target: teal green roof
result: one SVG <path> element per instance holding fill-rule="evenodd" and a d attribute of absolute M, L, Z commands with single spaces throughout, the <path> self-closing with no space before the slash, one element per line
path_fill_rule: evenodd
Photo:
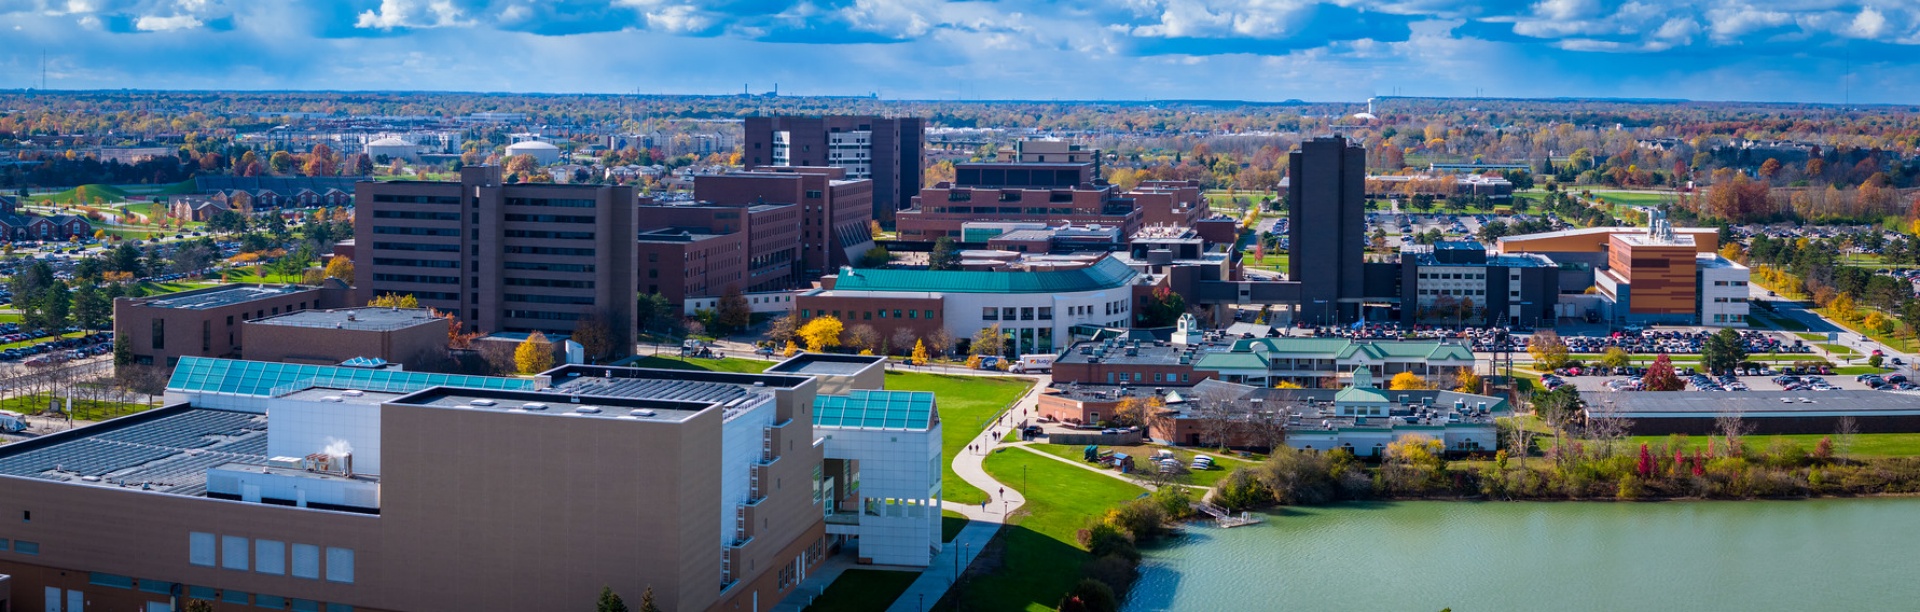
<path fill-rule="evenodd" d="M 927 430 L 938 420 L 934 406 L 934 393 L 928 392 L 854 390 L 845 395 L 817 395 L 814 402 L 814 425 L 820 427 Z"/>
<path fill-rule="evenodd" d="M 1195 369 L 1212 370 L 1235 369 L 1256 369 L 1263 370 L 1268 368 L 1268 362 L 1260 355 L 1248 352 L 1234 352 L 1230 353 L 1205 353 L 1195 364 Z"/>
<path fill-rule="evenodd" d="M 1383 403 L 1388 401 L 1386 396 L 1376 389 L 1369 387 L 1348 387 L 1336 393 L 1333 400 L 1337 403 Z"/>
<path fill-rule="evenodd" d="M 843 269 L 835 281 L 834 290 L 867 291 L 970 293 L 1058 293 L 1091 291 L 1126 286 L 1137 276 L 1136 272 L 1119 260 L 1109 257 L 1084 268 L 1035 272 L 971 271 L 937 271 L 902 269 Z"/>
<path fill-rule="evenodd" d="M 406 371 L 232 360 L 188 356 L 180 359 L 167 386 L 168 391 L 206 392 L 263 397 L 273 397 L 312 387 L 324 387 L 398 393 L 407 393 L 438 386 L 499 390 L 535 390 L 535 381 L 527 379 L 444 374 Z"/>

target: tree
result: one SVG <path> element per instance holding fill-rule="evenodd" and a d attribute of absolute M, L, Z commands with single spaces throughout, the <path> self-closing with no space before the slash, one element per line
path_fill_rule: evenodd
<path fill-rule="evenodd" d="M 550 341 L 540 331 L 534 331 L 514 349 L 514 362 L 519 373 L 525 375 L 535 374 L 552 368 L 553 358 Z"/>
<path fill-rule="evenodd" d="M 751 323 L 751 306 L 740 290 L 737 285 L 730 285 L 719 300 L 715 319 L 723 330 L 730 331 L 745 330 Z"/>
<path fill-rule="evenodd" d="M 943 236 L 937 239 L 929 255 L 929 270 L 936 271 L 957 269 L 960 255 L 954 240 L 950 237 Z"/>
<path fill-rule="evenodd" d="M 40 317 L 40 328 L 58 333 L 69 325 L 71 317 L 72 299 L 71 290 L 65 282 L 56 281 L 45 289 L 35 301 Z"/>
<path fill-rule="evenodd" d="M 307 176 L 314 177 L 334 176 L 338 174 L 339 166 L 339 160 L 330 147 L 323 143 L 315 145 L 308 157 L 303 170 Z"/>
<path fill-rule="evenodd" d="M 509 158 L 505 165 L 505 173 L 519 175 L 524 181 L 539 170 L 540 166 L 538 159 L 530 154 L 521 154 Z"/>
<path fill-rule="evenodd" d="M 351 258 L 341 256 L 335 256 L 330 259 L 324 269 L 323 275 L 327 278 L 334 278 L 339 279 L 351 286 L 355 283 L 354 268 Z"/>
<path fill-rule="evenodd" d="M 953 349 L 954 341 L 951 333 L 942 325 L 933 329 L 924 339 L 931 354 L 936 357 L 944 357 Z"/>
<path fill-rule="evenodd" d="M 1163 327 L 1173 325 L 1185 311 L 1186 305 L 1183 297 L 1166 286 L 1162 285 L 1154 288 L 1151 293 L 1145 312 L 1141 313 L 1140 319 L 1145 327 Z"/>
<path fill-rule="evenodd" d="M 1761 178 L 1770 180 L 1777 177 L 1782 166 L 1780 161 L 1770 157 L 1761 164 L 1758 170 L 1758 174 Z"/>
<path fill-rule="evenodd" d="M 643 592 L 641 605 L 638 612 L 662 612 L 654 600 L 654 595 L 651 586 L 647 586 Z"/>
<path fill-rule="evenodd" d="M 890 262 L 891 258 L 890 252 L 884 247 L 876 246 L 865 251 L 858 260 L 858 267 L 867 268 L 875 268 L 883 266 Z"/>
<path fill-rule="evenodd" d="M 603 586 L 603 589 L 599 597 L 596 607 L 596 612 L 629 612 L 629 609 L 620 596 L 611 590 L 611 588 Z"/>
<path fill-rule="evenodd" d="M 124 242 L 116 247 L 108 258 L 107 269 L 111 271 L 124 272 L 136 277 L 145 276 L 142 261 L 142 254 L 139 248 Z"/>
<path fill-rule="evenodd" d="M 1565 366 L 1569 359 L 1570 349 L 1564 340 L 1554 330 L 1541 330 L 1532 335 L 1528 348 L 1528 353 L 1533 357 L 1537 369 L 1553 370 Z"/>
<path fill-rule="evenodd" d="M 929 362 L 929 357 L 926 345 L 924 340 L 916 340 L 910 359 L 911 365 L 925 365 Z"/>
<path fill-rule="evenodd" d="M 597 363 L 610 358 L 614 352 L 615 344 L 608 323 L 596 313 L 588 313 L 581 316 L 576 322 L 571 339 L 581 345 L 584 355 L 590 363 Z"/>
<path fill-rule="evenodd" d="M 102 329 L 111 325 L 112 304 L 94 283 L 84 283 L 74 293 L 72 301 L 74 319 L 82 327 L 88 329 Z"/>
<path fill-rule="evenodd" d="M 879 351 L 881 342 L 881 336 L 875 328 L 867 324 L 859 323 L 845 329 L 846 343 L 852 348 L 862 351 Z"/>
<path fill-rule="evenodd" d="M 1747 358 L 1739 332 L 1730 328 L 1725 328 L 1707 338 L 1701 348 L 1704 367 L 1711 372 L 1720 373 L 1730 371 Z"/>
<path fill-rule="evenodd" d="M 1684 389 L 1685 383 L 1677 375 L 1668 355 L 1662 352 L 1653 362 L 1642 379 L 1642 389 L 1648 391 L 1676 391 Z"/>
<path fill-rule="evenodd" d="M 640 327 L 640 331 L 644 332 L 665 327 L 673 315 L 671 303 L 664 296 L 657 293 L 647 293 L 638 295 L 636 306 L 636 320 Z"/>
<path fill-rule="evenodd" d="M 998 323 L 990 327 L 982 329 L 974 335 L 970 349 L 971 355 L 984 356 L 994 356 L 1003 355 L 1006 349 L 1006 336 Z"/>
<path fill-rule="evenodd" d="M 801 327 L 798 333 L 800 339 L 807 344 L 807 350 L 811 352 L 823 352 L 827 349 L 840 345 L 840 338 L 844 330 L 844 326 L 840 320 L 832 316 L 821 316 L 811 320 Z"/>
<path fill-rule="evenodd" d="M 197 599 L 190 599 L 185 606 L 186 612 L 215 612 L 211 603 L 205 600 Z"/>
<path fill-rule="evenodd" d="M 1603 365 L 1612 368 L 1624 367 L 1630 363 L 1630 356 L 1625 350 L 1618 347 L 1610 347 L 1602 353 L 1600 360 Z"/>
<path fill-rule="evenodd" d="M 368 307 L 409 308 L 419 308 L 418 298 L 411 294 L 405 294 L 387 293 L 377 296 L 368 302 Z"/>
<path fill-rule="evenodd" d="M 294 159 L 292 155 L 286 151 L 277 151 L 269 156 L 268 165 L 272 172 L 276 174 L 286 174 L 292 172 L 294 164 Z"/>
<path fill-rule="evenodd" d="M 895 329 L 889 340 L 888 348 L 890 352 L 899 352 L 903 353 L 909 351 L 916 343 L 917 336 L 914 330 L 908 327 L 902 326 Z"/>
<path fill-rule="evenodd" d="M 1455 380 L 1456 384 L 1455 391 L 1463 393 L 1480 393 L 1482 384 L 1481 376 L 1479 375 L 1470 368 L 1462 368 L 1455 374 Z"/>
<path fill-rule="evenodd" d="M 1563 385 L 1551 391 L 1534 393 L 1532 400 L 1535 414 L 1544 421 L 1554 430 L 1556 443 L 1566 443 L 1566 429 L 1582 409 L 1584 402 L 1577 389 L 1570 385 Z"/>
<path fill-rule="evenodd" d="M 128 366 L 132 364 L 134 357 L 131 347 L 131 342 L 126 336 L 119 336 L 114 339 L 113 350 L 113 360 L 116 366 Z"/>
<path fill-rule="evenodd" d="M 1112 587 L 1101 581 L 1088 578 L 1080 580 L 1063 599 L 1057 607 L 1060 612 L 1116 612 L 1119 608 L 1118 599 Z"/>
<path fill-rule="evenodd" d="M 1389 382 L 1389 390 L 1425 390 L 1433 388 L 1431 383 L 1424 378 L 1409 371 L 1403 371 L 1393 376 Z"/>

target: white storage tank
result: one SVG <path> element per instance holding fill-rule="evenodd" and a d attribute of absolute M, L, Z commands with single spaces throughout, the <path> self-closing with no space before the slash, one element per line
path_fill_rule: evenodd
<path fill-rule="evenodd" d="M 510 158 L 520 155 L 531 155 L 543 166 L 550 165 L 558 162 L 560 154 L 559 148 L 549 143 L 535 140 L 530 140 L 509 145 L 506 149 L 506 157 Z"/>

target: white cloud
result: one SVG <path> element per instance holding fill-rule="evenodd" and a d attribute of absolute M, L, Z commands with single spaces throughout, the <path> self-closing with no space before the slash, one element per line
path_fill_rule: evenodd
<path fill-rule="evenodd" d="M 714 19 L 690 5 L 674 5 L 643 13 L 648 26 L 652 29 L 672 33 L 690 33 L 703 31 L 709 28 L 715 23 Z"/>
<path fill-rule="evenodd" d="M 1735 6 L 1708 10 L 1707 15 L 1710 24 L 1708 30 L 1715 41 L 1725 43 L 1737 43 L 1742 36 L 1761 30 L 1780 27 L 1793 23 L 1793 15 L 1782 11 L 1757 9 L 1750 6 Z"/>
<path fill-rule="evenodd" d="M 1884 35 L 1889 28 L 1885 15 L 1872 7 L 1866 7 L 1853 19 L 1848 33 L 1854 37 L 1869 39 L 1877 39 Z"/>
<path fill-rule="evenodd" d="M 203 25 L 202 21 L 191 15 L 174 15 L 165 17 L 155 16 L 142 16 L 137 19 L 134 26 L 139 31 L 161 32 L 197 28 Z"/>
<path fill-rule="evenodd" d="M 357 28 L 389 30 L 395 28 L 429 28 L 468 25 L 472 22 L 463 21 L 464 13 L 449 0 L 382 0 L 379 10 L 368 10 L 359 14 L 355 24 Z"/>

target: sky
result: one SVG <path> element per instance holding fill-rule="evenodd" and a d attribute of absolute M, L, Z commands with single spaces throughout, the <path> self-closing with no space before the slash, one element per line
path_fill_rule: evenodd
<path fill-rule="evenodd" d="M 878 95 L 891 99 L 1143 100 L 1180 99 L 1352 101 L 1374 96 L 1596 97 L 1839 103 L 1920 103 L 1920 3 L 1915 0 L 1538 0 L 596 0 L 0 0 L 0 88 L 38 87 L 44 52 L 46 84 L 51 89 L 427 90 L 583 93 L 721 94 L 778 89 L 787 95 Z"/>

